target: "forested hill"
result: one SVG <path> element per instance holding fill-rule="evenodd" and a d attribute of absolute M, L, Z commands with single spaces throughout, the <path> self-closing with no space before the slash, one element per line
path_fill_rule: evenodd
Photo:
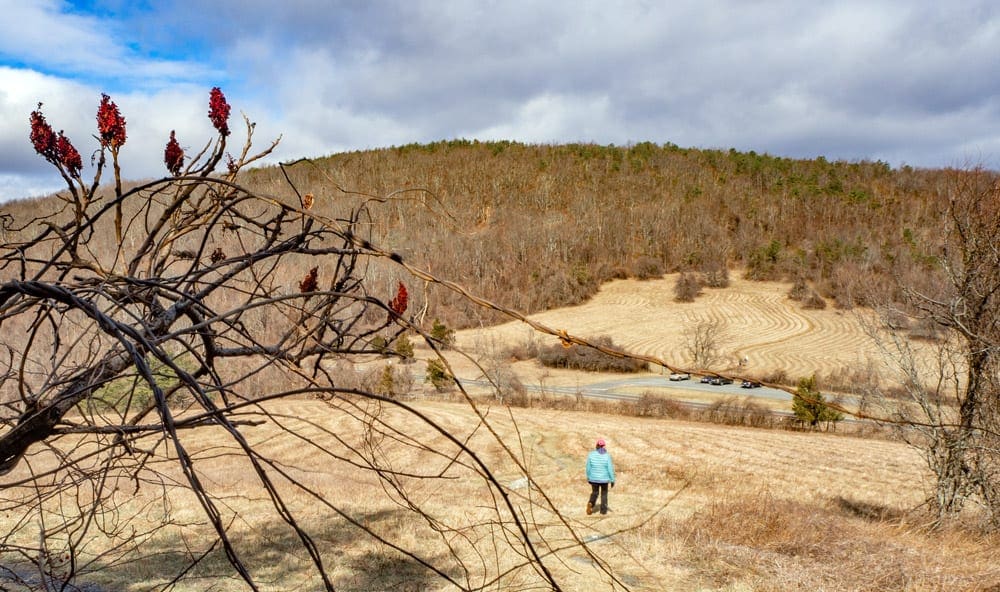
<path fill-rule="evenodd" d="M 707 284 L 725 282 L 727 269 L 743 268 L 751 279 L 789 279 L 835 306 L 848 307 L 872 298 L 872 287 L 880 297 L 891 296 L 894 273 L 913 283 L 928 282 L 930 244 L 941 234 L 941 205 L 971 174 L 966 171 L 893 168 L 882 162 L 832 162 L 824 159 L 800 160 L 732 150 L 703 150 L 645 143 L 624 147 L 584 144 L 544 145 L 461 140 L 337 154 L 289 166 L 260 168 L 244 173 L 241 182 L 257 191 L 290 199 L 295 197 L 285 175 L 301 193 L 314 193 L 318 213 L 336 215 L 344 204 L 356 205 L 363 195 L 389 199 L 372 202 L 372 239 L 440 277 L 461 283 L 474 293 L 526 313 L 581 302 L 603 282 L 616 277 L 654 277 L 667 272 L 688 271 Z M 480 310 L 438 289 L 427 294 L 433 315 L 456 327 L 495 321 Z M 394 278 L 379 278 L 389 286 Z"/>

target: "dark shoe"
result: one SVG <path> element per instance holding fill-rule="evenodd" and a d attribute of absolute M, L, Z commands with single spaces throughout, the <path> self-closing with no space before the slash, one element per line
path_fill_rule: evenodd
<path fill-rule="evenodd" d="M 590 516 L 593 512 L 593 504 L 590 502 L 588 502 L 586 508 L 586 514 Z"/>

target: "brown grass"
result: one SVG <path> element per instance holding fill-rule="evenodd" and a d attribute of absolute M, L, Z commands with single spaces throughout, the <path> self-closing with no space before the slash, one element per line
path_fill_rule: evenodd
<path fill-rule="evenodd" d="M 692 362 L 685 348 L 685 329 L 702 321 L 717 321 L 725 337 L 722 364 L 713 370 L 738 372 L 759 378 L 770 377 L 781 370 L 790 384 L 815 373 L 819 378 L 830 377 L 841 388 L 867 380 L 877 353 L 858 320 L 863 310 L 852 311 L 805 309 L 785 296 L 792 284 L 779 282 L 756 282 L 745 280 L 735 272 L 728 287 L 708 290 L 693 303 L 675 302 L 673 287 L 681 274 L 671 274 L 655 281 L 615 280 L 605 285 L 585 304 L 538 313 L 530 317 L 552 328 L 563 329 L 585 338 L 607 336 L 625 351 L 657 357 L 676 367 L 689 367 Z M 529 328 L 517 321 L 493 327 L 460 332 L 457 337 L 460 348 L 482 351 L 482 344 L 493 341 L 515 347 L 532 339 Z M 529 362 L 516 365 L 525 375 L 525 379 L 534 382 L 540 371 Z M 561 374 L 549 371 L 552 380 L 558 381 Z M 579 374 L 567 374 L 567 380 L 579 380 Z M 739 365 L 742 358 L 748 360 L 744 366 Z"/>
<path fill-rule="evenodd" d="M 794 433 L 592 413 L 538 409 L 506 411 L 498 408 L 487 411 L 494 427 L 531 469 L 534 480 L 553 500 L 591 552 L 633 590 L 985 590 L 1000 584 L 1000 540 L 979 535 L 972 526 L 934 533 L 925 527 L 919 506 L 927 476 L 916 453 L 899 443 L 814 433 Z M 236 514 L 237 542 L 265 583 L 263 590 L 313 589 L 317 585 L 297 544 L 271 516 L 246 467 L 227 452 L 231 447 L 220 434 L 205 432 L 191 440 L 192 451 L 214 490 Z M 444 590 L 432 575 L 389 550 L 357 536 L 343 521 L 306 497 L 289 491 L 290 504 L 316 538 L 338 590 Z M 345 511 L 403 542 L 415 544 L 431 558 L 443 552 L 421 527 L 400 519 L 400 508 L 382 496 L 378 481 L 362 472 L 294 456 L 298 441 L 266 425 L 246 431 L 263 450 L 295 460 L 290 468 Z M 187 493 L 146 486 L 125 505 L 153 517 L 168 506 L 180 526 L 150 542 L 158 553 L 139 564 L 109 566 L 87 579 L 113 590 L 142 590 L 159 580 L 148 578 L 166 566 L 181 564 L 189 551 L 203 548 L 212 535 L 199 521 L 199 510 Z M 597 436 L 607 438 L 619 474 L 608 517 L 586 516 L 583 507 L 589 489 L 583 478 L 582 460 Z M 487 498 L 479 480 L 460 476 L 443 487 L 436 485 L 420 493 L 454 525 L 473 520 Z M 320 437 L 318 426 L 349 440 L 357 436 L 355 427 L 319 400 L 292 400 L 268 405 L 272 413 L 320 419 L 314 427 L 302 422 L 298 431 Z M 607 589 L 581 548 L 571 547 L 546 561 L 568 590 Z M 239 590 L 219 553 L 213 553 L 178 590 Z M 416 406 L 475 444 L 487 441 L 469 433 L 475 421 L 467 405 L 426 401 Z M 483 455 L 522 507 L 528 490 L 518 485 L 499 448 L 484 446 Z M 532 516 L 555 541 L 568 533 L 545 513 Z M 406 455 L 392 460 L 400 468 L 422 460 Z"/>

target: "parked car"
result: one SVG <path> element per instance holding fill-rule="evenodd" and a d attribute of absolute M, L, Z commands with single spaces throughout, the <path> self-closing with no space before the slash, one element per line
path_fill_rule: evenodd
<path fill-rule="evenodd" d="M 759 382 L 747 380 L 743 380 L 741 384 L 741 388 L 757 388 L 763 386 Z"/>
<path fill-rule="evenodd" d="M 717 376 L 712 378 L 711 379 L 710 383 L 717 386 L 720 385 L 725 385 L 732 384 L 734 380 L 724 377 Z"/>
<path fill-rule="evenodd" d="M 669 381 L 681 381 L 690 379 L 690 374 L 686 373 L 672 373 L 669 377 Z"/>
<path fill-rule="evenodd" d="M 700 380 L 700 382 L 705 384 L 709 384 L 713 381 L 713 377 L 707 376 L 703 376 Z"/>

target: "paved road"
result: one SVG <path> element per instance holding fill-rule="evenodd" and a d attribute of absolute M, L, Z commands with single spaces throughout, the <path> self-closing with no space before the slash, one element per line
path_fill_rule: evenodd
<path fill-rule="evenodd" d="M 737 383 L 726 385 L 714 385 L 703 383 L 696 377 L 686 381 L 671 381 L 665 376 L 649 376 L 639 377 L 629 376 L 618 379 L 602 381 L 580 386 L 544 386 L 537 384 L 527 384 L 523 386 L 529 391 L 582 396 L 606 400 L 637 401 L 642 395 L 625 392 L 626 390 L 664 388 L 737 396 L 756 397 L 787 402 L 789 406 L 783 410 L 773 410 L 774 415 L 792 416 L 791 407 L 792 395 L 785 391 L 764 386 L 745 390 Z M 470 379 L 460 378 L 461 383 L 467 387 L 492 387 L 488 380 L 481 379 Z M 678 400 L 677 402 L 692 409 L 706 409 L 712 404 L 707 402 Z M 845 417 L 843 421 L 849 422 L 859 421 L 851 417 Z"/>
<path fill-rule="evenodd" d="M 744 389 L 737 383 L 726 385 L 713 385 L 700 382 L 697 377 L 683 381 L 670 381 L 666 376 L 649 376 L 645 377 L 632 377 L 619 379 L 591 384 L 587 388 L 597 391 L 642 388 L 670 388 L 736 395 L 760 397 L 784 401 L 792 401 L 792 396 L 784 391 L 767 387 L 762 387 L 751 389 Z"/>
<path fill-rule="evenodd" d="M 767 387 L 744 389 L 739 384 L 721 385 L 704 384 L 695 379 L 683 381 L 671 381 L 665 376 L 647 376 L 645 377 L 626 377 L 577 386 L 544 386 L 536 384 L 526 384 L 525 388 L 530 391 L 570 395 L 580 395 L 588 397 L 611 400 L 636 401 L 641 396 L 624 391 L 638 389 L 669 388 L 739 396 L 753 396 L 791 402 L 792 396 L 787 392 Z M 490 387 L 488 380 L 460 378 L 460 382 L 467 387 Z M 691 402 L 690 405 L 696 407 L 706 407 L 707 403 L 697 403 Z"/>

